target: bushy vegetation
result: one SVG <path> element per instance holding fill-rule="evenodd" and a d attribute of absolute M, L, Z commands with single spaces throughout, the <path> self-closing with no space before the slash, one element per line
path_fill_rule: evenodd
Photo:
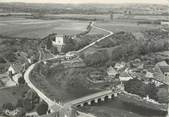
<path fill-rule="evenodd" d="M 163 103 L 169 103 L 169 97 L 168 86 L 162 86 L 158 87 L 157 97 L 159 98 L 157 98 L 158 102 Z"/>
<path fill-rule="evenodd" d="M 156 87 L 154 83 L 152 83 L 146 84 L 141 81 L 137 79 L 133 79 L 128 81 L 125 83 L 125 90 L 130 93 L 138 95 L 142 97 L 144 97 L 149 96 L 150 98 L 155 100 L 159 102 L 160 103 L 169 103 L 169 97 L 168 86 L 162 86 L 164 85 L 157 87 Z"/>
<path fill-rule="evenodd" d="M 164 39 L 168 39 L 169 35 L 169 31 L 165 31 L 160 29 L 151 29 L 153 30 L 148 30 L 143 32 L 144 35 L 146 39 L 151 40 L 157 40 Z"/>
<path fill-rule="evenodd" d="M 97 44 L 100 48 L 104 48 L 113 47 L 118 45 L 127 44 L 135 40 L 135 36 L 131 33 L 122 31 L 120 32 L 118 32 L 114 34 L 110 37 L 109 38 L 98 43 Z"/>
<path fill-rule="evenodd" d="M 137 40 L 139 41 L 134 41 L 131 43 L 120 46 L 118 48 L 114 49 L 114 51 L 112 53 L 112 60 L 116 60 L 121 59 L 125 60 L 129 59 L 133 59 L 142 55 L 150 54 L 150 53 L 162 51 L 168 50 L 169 44 L 169 43 L 165 41 L 161 42 L 156 41 L 148 42 L 150 41 Z"/>
<path fill-rule="evenodd" d="M 48 109 L 48 104 L 44 102 L 42 102 L 37 106 L 36 110 L 39 115 L 42 115 L 47 113 Z"/>
<path fill-rule="evenodd" d="M 76 42 L 75 46 L 75 50 L 77 50 L 81 49 L 86 46 L 93 42 L 94 41 L 104 36 L 101 34 L 88 34 L 86 35 L 85 35 L 76 39 L 75 44 Z"/>
<path fill-rule="evenodd" d="M 38 41 L 30 40 L 18 40 L 12 39 L 14 40 L 9 39 L 11 40 L 1 40 L 0 43 L 0 53 L 1 57 L 3 57 L 7 59 L 8 61 L 12 62 L 16 61 L 17 58 L 16 57 L 14 53 L 18 51 L 22 51 L 27 53 L 29 57 L 33 56 L 35 60 L 36 59 L 38 58 L 37 42 Z"/>
<path fill-rule="evenodd" d="M 96 66 L 105 64 L 108 60 L 109 58 L 107 52 L 104 50 L 100 51 L 98 51 L 92 54 L 86 55 L 84 58 L 84 62 L 89 66 Z"/>
<path fill-rule="evenodd" d="M 131 79 L 133 80 L 129 80 L 129 81 L 125 83 L 125 90 L 130 93 L 138 95 L 142 97 L 146 97 L 147 93 L 146 92 L 146 85 L 143 83 L 141 83 L 143 82 L 137 79 Z"/>

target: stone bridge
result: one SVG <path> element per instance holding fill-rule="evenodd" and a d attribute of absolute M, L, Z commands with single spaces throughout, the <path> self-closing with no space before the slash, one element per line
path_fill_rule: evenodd
<path fill-rule="evenodd" d="M 119 91 L 108 90 L 104 91 L 92 94 L 81 98 L 76 99 L 65 104 L 64 106 L 70 106 L 79 107 L 83 107 L 85 105 L 91 105 L 93 103 L 99 103 L 101 101 L 105 101 L 107 99 L 112 99 L 112 98 L 117 96 L 120 92 L 120 91 Z"/>

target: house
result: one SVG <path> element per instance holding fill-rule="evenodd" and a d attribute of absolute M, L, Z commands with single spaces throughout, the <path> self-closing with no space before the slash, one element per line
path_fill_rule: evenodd
<path fill-rule="evenodd" d="M 169 26 L 169 21 L 161 21 L 161 25 L 164 25 Z"/>
<path fill-rule="evenodd" d="M 67 60 L 72 59 L 76 57 L 77 57 L 77 55 L 76 51 L 70 51 L 72 52 L 67 52 L 66 54 L 66 58 Z"/>
<path fill-rule="evenodd" d="M 107 72 L 108 76 L 115 77 L 118 73 L 111 65 L 108 69 L 107 67 Z"/>
<path fill-rule="evenodd" d="M 125 81 L 129 81 L 127 80 L 133 79 L 128 73 L 124 71 L 125 72 L 120 73 L 119 80 L 120 78 L 120 81 L 124 82 Z"/>
<path fill-rule="evenodd" d="M 160 62 L 155 65 L 154 72 L 154 79 L 164 84 L 169 85 L 169 66 L 165 61 L 161 61 L 163 62 Z"/>
<path fill-rule="evenodd" d="M 13 63 L 13 65 L 12 63 L 8 69 L 8 74 L 10 75 L 11 73 L 11 76 L 8 77 L 11 77 L 12 80 L 16 82 L 15 83 L 19 84 L 18 83 L 18 79 L 22 77 L 22 72 L 24 68 L 24 66 L 22 64 L 18 63 Z"/>
<path fill-rule="evenodd" d="M 31 113 L 26 113 L 26 117 L 38 117 L 39 116 L 37 112 L 29 112 Z"/>
<path fill-rule="evenodd" d="M 17 114 L 17 112 L 18 114 L 20 110 L 18 109 L 12 110 L 12 111 L 7 109 L 5 110 L 4 111 L 5 115 L 12 117 L 16 116 Z"/>
<path fill-rule="evenodd" d="M 68 47 L 71 48 L 70 46 L 72 46 L 73 40 L 71 36 L 63 35 L 55 35 L 54 41 L 53 39 L 52 41 L 52 45 L 58 49 L 56 50 L 60 53 L 64 53 L 65 50 L 63 49 Z"/>
<path fill-rule="evenodd" d="M 118 70 L 118 71 L 124 68 L 126 64 L 124 63 L 126 62 L 122 62 L 120 63 L 116 63 L 114 67 L 114 68 Z"/>
<path fill-rule="evenodd" d="M 146 71 L 145 77 L 148 78 L 153 78 L 154 76 L 152 72 Z"/>

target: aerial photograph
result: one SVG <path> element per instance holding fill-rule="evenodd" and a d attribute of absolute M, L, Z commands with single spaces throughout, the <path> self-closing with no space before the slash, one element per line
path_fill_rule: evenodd
<path fill-rule="evenodd" d="M 0 0 L 0 117 L 169 117 L 169 24 L 169 0 Z"/>

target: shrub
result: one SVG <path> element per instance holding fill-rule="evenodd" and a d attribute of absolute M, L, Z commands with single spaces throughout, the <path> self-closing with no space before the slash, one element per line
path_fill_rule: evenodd
<path fill-rule="evenodd" d="M 159 87 L 158 90 L 157 94 L 158 102 L 163 103 L 169 103 L 169 96 L 168 87 Z"/>
<path fill-rule="evenodd" d="M 92 54 L 90 54 L 84 57 L 84 61 L 88 66 L 95 65 L 99 65 L 103 64 L 108 61 L 109 57 L 108 59 L 108 55 L 106 51 L 98 51 Z"/>
<path fill-rule="evenodd" d="M 143 83 L 141 83 L 143 82 L 137 79 L 132 79 L 128 81 L 125 83 L 125 90 L 130 93 L 138 95 L 142 97 L 146 97 L 146 85 Z"/>
<path fill-rule="evenodd" d="M 3 103 L 2 109 L 14 110 L 14 107 L 12 103 L 5 103 L 4 105 Z"/>
<path fill-rule="evenodd" d="M 36 110 L 39 115 L 41 115 L 46 114 L 48 110 L 48 106 L 45 102 L 41 102 L 37 107 L 37 109 Z"/>

